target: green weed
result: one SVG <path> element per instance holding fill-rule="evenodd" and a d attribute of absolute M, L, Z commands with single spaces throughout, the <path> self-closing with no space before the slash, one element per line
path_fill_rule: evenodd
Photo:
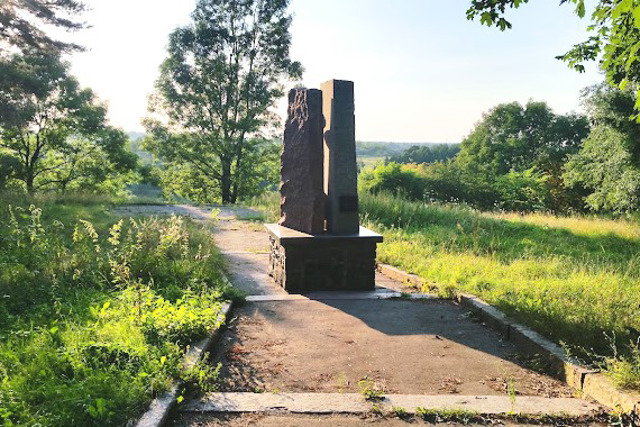
<path fill-rule="evenodd" d="M 67 199 L 50 196 L 25 199 L 9 196 L 0 197 L 0 347 L 0 425 L 100 425 L 125 425 L 141 413 L 152 398 L 167 389 L 175 379 L 182 378 L 202 385 L 213 384 L 215 368 L 182 369 L 181 361 L 187 345 L 217 327 L 220 302 L 232 293 L 222 276 L 222 261 L 209 233 L 187 220 L 177 217 L 115 220 L 106 212 L 113 201 L 105 198 L 73 196 Z"/>
<path fill-rule="evenodd" d="M 406 409 L 402 407 L 397 407 L 395 406 L 391 408 L 393 412 L 396 417 L 403 420 L 407 420 L 411 418 L 411 416 L 407 411 Z"/>
<path fill-rule="evenodd" d="M 415 410 L 417 416 L 430 423 L 452 422 L 460 422 L 466 425 L 467 424 L 478 421 L 480 422 L 484 421 L 477 412 L 461 409 L 434 409 L 417 407 Z"/>
<path fill-rule="evenodd" d="M 358 382 L 358 387 L 360 391 L 367 401 L 378 401 L 384 399 L 384 391 L 376 382 L 366 377 Z"/>

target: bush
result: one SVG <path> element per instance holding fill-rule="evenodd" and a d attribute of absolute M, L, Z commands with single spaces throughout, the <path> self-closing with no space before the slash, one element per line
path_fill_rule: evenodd
<path fill-rule="evenodd" d="M 222 261 L 209 232 L 182 218 L 121 219 L 115 223 L 104 211 L 105 205 L 101 201 L 59 204 L 57 199 L 40 201 L 43 210 L 35 205 L 3 208 L 0 217 L 0 322 L 0 425 L 123 425 L 143 412 L 151 398 L 167 389 L 174 378 L 195 376 L 181 369 L 181 360 L 188 344 L 203 337 L 217 325 L 220 301 L 231 293 L 222 277 Z"/>
<path fill-rule="evenodd" d="M 402 165 L 391 162 L 385 165 L 379 165 L 372 169 L 364 169 L 359 178 L 360 191 L 376 194 L 384 192 L 394 195 L 399 195 L 409 200 L 433 202 L 462 203 L 484 210 L 500 209 L 504 210 L 526 212 L 547 210 L 552 204 L 549 185 L 547 186 L 548 176 L 534 169 L 521 172 L 512 171 L 506 174 L 494 177 L 489 182 L 479 178 L 483 174 L 473 174 L 463 169 L 455 162 L 438 162 L 427 165 L 408 164 Z"/>
<path fill-rule="evenodd" d="M 445 163 L 439 162 L 427 165 L 406 164 L 402 165 L 391 162 L 385 165 L 381 164 L 372 169 L 365 169 L 359 176 L 359 191 L 375 194 L 386 192 L 395 195 L 400 195 L 409 200 L 420 201 L 463 203 L 486 209 L 495 207 L 498 196 L 495 190 L 487 185 L 472 179 L 452 162 Z"/>
<path fill-rule="evenodd" d="M 523 172 L 512 171 L 504 175 L 500 176 L 496 179 L 494 187 L 499 195 L 499 206 L 502 210 L 523 212 L 544 211 L 548 205 L 549 192 L 546 184 L 548 177 L 532 168 Z"/>
<path fill-rule="evenodd" d="M 370 192 L 374 194 L 382 192 L 387 192 L 396 195 L 401 194 L 413 200 L 421 200 L 424 196 L 426 181 L 416 170 L 392 162 L 387 164 L 380 164 L 372 170 L 366 169 L 361 173 L 359 182 L 361 190 Z"/>

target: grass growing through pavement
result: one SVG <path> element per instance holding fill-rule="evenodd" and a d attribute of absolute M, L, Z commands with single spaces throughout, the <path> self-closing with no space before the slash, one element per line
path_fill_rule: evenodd
<path fill-rule="evenodd" d="M 474 293 L 518 319 L 560 342 L 564 342 L 583 355 L 589 355 L 606 366 L 621 387 L 640 389 L 640 352 L 637 345 L 640 332 L 640 231 L 637 223 L 622 219 L 615 220 L 592 217 L 558 218 L 546 215 L 520 215 L 478 212 L 469 208 L 433 205 L 411 202 L 387 195 L 365 195 L 360 196 L 361 212 L 365 224 L 384 234 L 385 242 L 379 246 L 378 258 L 380 262 L 392 264 L 432 282 L 440 292 L 449 293 L 459 290 Z"/>
<path fill-rule="evenodd" d="M 383 234 L 385 241 L 378 248 L 378 260 L 419 275 L 441 294 L 451 295 L 458 291 L 471 292 L 556 341 L 566 343 L 571 351 L 605 368 L 621 387 L 640 389 L 640 349 L 637 342 L 640 337 L 640 226 L 637 221 L 583 216 L 561 217 L 539 214 L 486 213 L 463 207 L 425 204 L 390 196 L 362 194 L 360 198 L 360 211 L 363 224 Z M 277 193 L 261 197 L 256 206 L 273 215 L 278 212 L 279 200 Z"/>
<path fill-rule="evenodd" d="M 0 425 L 124 425 L 144 411 L 151 398 L 165 390 L 176 377 L 195 378 L 215 375 L 215 371 L 184 372 L 179 363 L 187 345 L 214 328 L 222 300 L 228 291 L 223 283 L 221 258 L 208 232 L 179 217 L 117 220 L 108 214 L 109 200 L 101 197 L 81 196 L 64 198 L 44 197 L 30 200 L 2 195 L 0 205 Z"/>

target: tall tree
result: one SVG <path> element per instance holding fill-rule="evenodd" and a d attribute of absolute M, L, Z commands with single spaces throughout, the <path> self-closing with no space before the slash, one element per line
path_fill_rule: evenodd
<path fill-rule="evenodd" d="M 571 185 L 582 185 L 590 191 L 585 200 L 588 206 L 595 210 L 608 210 L 621 212 L 640 209 L 640 124 L 628 119 L 634 113 L 635 89 L 631 87 L 621 90 L 605 85 L 597 85 L 585 90 L 583 95 L 587 109 L 594 126 L 578 153 L 572 156 L 566 166 L 565 180 Z"/>
<path fill-rule="evenodd" d="M 155 93 L 150 102 L 150 112 L 158 116 L 145 120 L 145 125 L 151 136 L 146 143 L 147 148 L 167 161 L 185 166 L 207 178 L 200 181 L 216 183 L 222 203 L 235 203 L 243 188 L 245 180 L 253 174 L 256 164 L 251 152 L 258 148 L 251 145 L 261 140 L 263 130 L 274 123 L 275 116 L 269 111 L 277 97 L 283 96 L 282 79 L 301 77 L 302 68 L 300 64 L 291 60 L 289 55 L 291 40 L 289 32 L 291 17 L 287 12 L 289 0 L 199 0 L 193 13 L 191 24 L 177 29 L 170 35 L 167 59 L 163 62 Z"/>
<path fill-rule="evenodd" d="M 470 169 L 480 168 L 495 176 L 505 174 L 512 170 L 521 172 L 533 167 L 547 173 L 557 173 L 569 154 L 577 152 L 581 142 L 589 133 L 589 124 L 586 117 L 574 114 L 564 115 L 555 115 L 545 102 L 530 101 L 524 106 L 516 102 L 498 105 L 485 114 L 469 136 L 463 140 L 457 162 L 468 165 Z"/>
<path fill-rule="evenodd" d="M 588 27 L 592 35 L 585 41 L 576 45 L 563 55 L 556 57 L 567 62 L 570 67 L 583 72 L 585 62 L 600 59 L 600 64 L 606 75 L 608 82 L 623 89 L 630 83 L 640 83 L 640 0 L 599 0 L 591 16 L 592 25 Z M 467 19 L 473 19 L 479 17 L 482 24 L 490 26 L 495 26 L 503 30 L 511 28 L 511 23 L 505 19 L 504 14 L 508 8 L 518 8 L 521 4 L 528 3 L 528 0 L 472 0 L 471 5 L 467 11 Z M 586 13 L 585 0 L 560 0 L 560 4 L 571 3 L 575 5 L 576 14 L 580 17 L 584 17 Z M 636 110 L 640 109 L 640 88 L 636 92 Z"/>
<path fill-rule="evenodd" d="M 40 53 L 59 53 L 65 51 L 82 49 L 78 44 L 58 40 L 47 33 L 46 28 L 55 28 L 70 31 L 78 30 L 85 27 L 85 23 L 78 20 L 77 16 L 85 10 L 85 6 L 82 2 L 75 0 L 0 0 L 0 54 L 7 54 L 16 49 L 20 52 L 27 50 L 36 51 Z"/>
<path fill-rule="evenodd" d="M 61 62 L 59 56 L 25 55 L 16 55 L 5 60 L 0 58 L 0 70 L 7 78 L 0 82 L 0 154 L 12 157 L 10 173 L 13 178 L 22 182 L 29 193 L 48 188 L 65 188 L 72 182 L 90 176 L 99 176 L 109 170 L 116 172 L 129 170 L 136 165 L 135 156 L 126 152 L 127 137 L 120 131 L 108 127 L 106 123 L 106 108 L 98 103 L 92 90 L 81 88 L 77 80 L 68 74 L 68 64 Z"/>
<path fill-rule="evenodd" d="M 499 177 L 503 177 L 501 188 L 516 187 L 525 179 L 535 183 L 534 187 L 539 188 L 543 177 L 548 193 L 547 208 L 557 211 L 565 210 L 580 201 L 581 193 L 568 191 L 562 178 L 563 167 L 570 155 L 579 151 L 581 142 L 589 134 L 589 124 L 586 117 L 574 114 L 557 115 L 543 102 L 530 101 L 524 106 L 516 102 L 497 106 L 487 113 L 470 134 L 461 144 L 460 152 L 454 160 L 465 175 L 468 182 L 476 181 L 488 188 L 494 187 Z"/>
<path fill-rule="evenodd" d="M 420 164 L 425 163 L 444 162 L 456 156 L 460 149 L 459 144 L 439 144 L 434 146 L 422 145 L 423 146 L 415 145 L 410 147 L 401 153 L 388 157 L 389 162 L 401 163 L 405 164 L 410 163 Z"/>

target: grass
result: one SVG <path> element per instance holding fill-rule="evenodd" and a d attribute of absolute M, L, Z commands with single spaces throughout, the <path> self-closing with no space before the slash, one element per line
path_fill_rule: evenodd
<path fill-rule="evenodd" d="M 482 423 L 486 421 L 486 419 L 482 417 L 476 412 L 463 409 L 434 409 L 417 407 L 419 408 L 415 408 L 416 416 L 430 423 L 460 422 L 466 425 L 472 422 L 478 422 Z"/>
<path fill-rule="evenodd" d="M 127 188 L 130 194 L 130 196 L 122 202 L 127 204 L 144 205 L 166 205 L 167 203 L 160 188 L 151 184 L 130 184 Z"/>
<path fill-rule="evenodd" d="M 417 274 L 445 294 L 459 290 L 473 293 L 516 318 L 559 342 L 565 343 L 572 351 L 608 368 L 621 387 L 640 389 L 640 358 L 636 343 L 640 335 L 640 236 L 636 222 L 620 219 L 616 220 L 591 217 L 555 217 L 541 214 L 525 215 L 478 212 L 469 208 L 416 203 L 386 195 L 362 195 L 360 202 L 364 224 L 385 235 L 385 243 L 379 246 L 379 261 L 397 266 L 404 270 Z"/>
<path fill-rule="evenodd" d="M 408 201 L 387 195 L 361 194 L 360 199 L 361 223 L 384 235 L 385 242 L 378 246 L 378 260 L 418 275 L 441 294 L 450 296 L 461 290 L 475 294 L 522 322 L 560 343 L 564 343 L 568 351 L 605 369 L 620 387 L 640 390 L 640 242 L 640 227 L 637 220 L 578 216 L 559 217 L 550 215 L 480 212 L 466 207 L 429 204 Z M 264 195 L 256 206 L 275 216 L 278 196 Z"/>
<path fill-rule="evenodd" d="M 222 300 L 234 295 L 222 279 L 222 261 L 209 233 L 187 220 L 180 218 L 116 219 L 108 213 L 114 201 L 106 197 L 81 195 L 28 198 L 4 195 L 0 197 L 0 380 L 0 425 L 48 425 L 59 426 L 124 425 L 141 414 L 153 397 L 167 389 L 174 379 L 212 378 L 216 372 L 197 367 L 198 372 L 186 371 L 181 367 L 181 359 L 189 343 L 204 336 L 215 327 Z"/>
<path fill-rule="evenodd" d="M 280 218 L 280 196 L 278 192 L 266 192 L 259 196 L 256 196 L 246 201 L 242 204 L 250 208 L 257 209 L 263 213 L 262 219 L 266 222 L 277 222 Z"/>

